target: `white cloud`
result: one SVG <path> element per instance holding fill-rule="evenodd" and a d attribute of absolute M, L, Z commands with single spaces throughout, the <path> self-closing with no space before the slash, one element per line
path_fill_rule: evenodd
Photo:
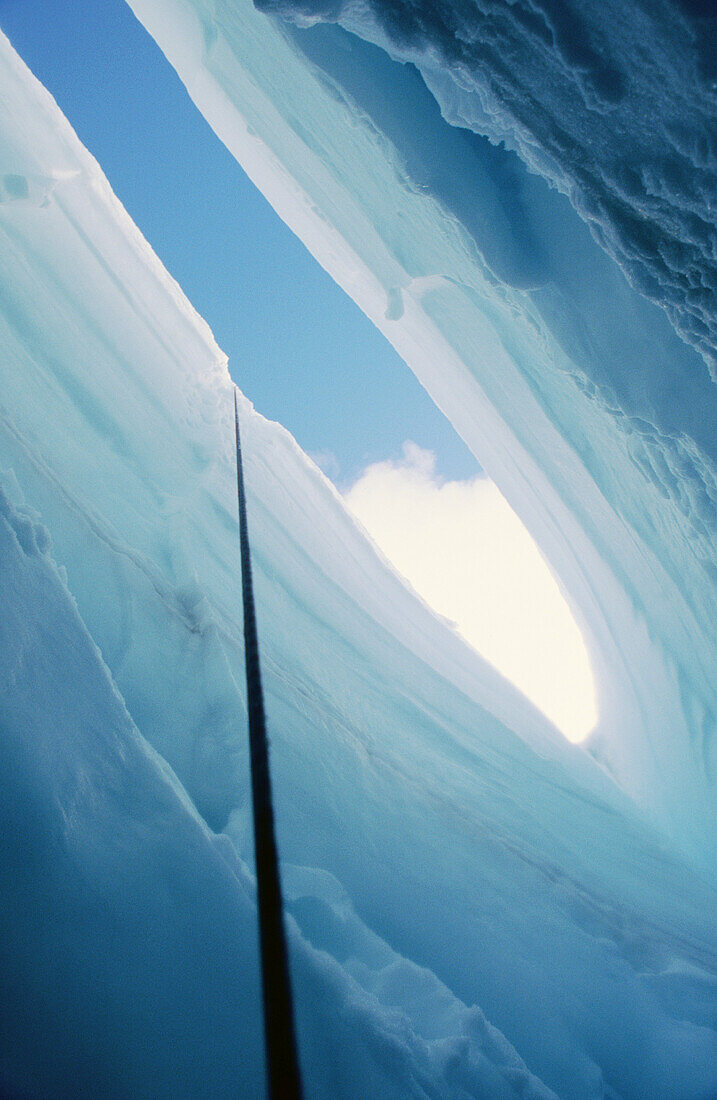
<path fill-rule="evenodd" d="M 465 639 L 538 706 L 571 740 L 582 740 L 597 721 L 594 684 L 586 648 L 570 611 L 556 583 L 529 534 L 492 482 L 484 478 L 455 482 L 441 482 L 435 475 L 435 455 L 408 441 L 402 461 L 377 463 L 368 467 L 346 494 L 347 504 L 391 562 L 431 607 L 454 623 Z"/>

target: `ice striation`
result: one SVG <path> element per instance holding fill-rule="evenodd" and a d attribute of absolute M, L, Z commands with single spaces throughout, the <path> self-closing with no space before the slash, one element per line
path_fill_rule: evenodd
<path fill-rule="evenodd" d="M 635 288 L 586 226 L 574 187 L 567 196 L 549 185 L 558 179 L 512 139 L 506 148 L 491 143 L 505 131 L 481 133 L 447 124 L 454 116 L 423 69 L 439 67 L 445 84 L 452 70 L 443 58 L 445 20 L 484 25 L 472 4 L 410 6 L 425 22 L 422 34 L 390 36 L 385 28 L 401 26 L 403 5 L 382 5 L 381 28 L 360 6 L 303 7 L 297 25 L 262 16 L 245 0 L 132 0 L 131 6 L 160 44 L 215 130 L 289 225 L 390 339 L 458 430 L 533 535 L 562 583 L 586 638 L 597 675 L 601 718 L 590 751 L 684 849 L 713 869 L 717 822 L 717 658 L 714 644 L 717 510 L 717 392 L 702 355 L 677 335 L 664 310 Z M 585 4 L 584 20 L 597 21 L 620 57 L 635 46 L 625 26 L 632 19 L 644 28 L 639 57 L 668 54 L 674 79 L 685 68 L 682 95 L 695 99 L 691 124 L 707 117 L 711 83 L 703 73 L 696 87 L 698 32 L 674 31 L 675 10 L 667 6 L 664 22 L 641 22 L 637 4 L 609 22 Z M 663 92 L 663 106 L 633 106 L 633 135 L 614 125 L 611 153 L 623 166 L 642 165 L 639 134 L 659 142 L 672 84 L 657 81 L 653 62 L 634 60 L 629 83 L 634 96 Z M 573 150 L 580 161 L 596 160 L 601 147 L 592 130 L 612 124 L 589 96 L 569 110 L 593 154 Z M 496 21 L 509 27 L 524 6 L 491 5 Z M 656 213 L 644 209 L 642 232 L 666 242 Z M 551 106 L 557 118 L 568 90 L 543 76 L 543 96 L 558 85 Z M 562 56 L 545 45 L 537 52 L 536 71 Z M 570 36 L 575 44 L 592 40 L 577 18 Z M 378 45 L 324 19 L 339 18 Z M 587 87 L 582 66 L 576 63 L 572 84 Z M 691 51 L 692 69 L 679 60 L 680 50 Z M 408 56 L 416 63 L 402 64 L 389 54 Z M 677 199 L 665 201 L 679 218 Z"/>
<path fill-rule="evenodd" d="M 446 122 L 417 72 L 337 26 L 285 27 L 242 3 L 132 0 L 209 119 L 289 223 L 395 343 L 537 536 L 571 598 L 591 647 L 601 694 L 601 721 L 587 752 L 565 742 L 542 716 L 414 597 L 357 528 L 332 487 L 284 430 L 240 403 L 301 1055 L 309 1097 L 659 1097 L 697 1100 L 715 1095 L 717 1058 L 714 827 L 715 742 L 713 388 L 702 358 L 672 331 L 666 311 L 643 297 L 594 239 L 565 196 L 525 170 L 519 157 Z M 3 385 L 0 397 L 0 715 L 4 834 L 0 1088 L 24 1096 L 258 1096 L 263 1088 L 232 450 L 232 388 L 221 350 L 113 195 L 106 179 L 49 96 L 0 38 L 0 341 Z"/>

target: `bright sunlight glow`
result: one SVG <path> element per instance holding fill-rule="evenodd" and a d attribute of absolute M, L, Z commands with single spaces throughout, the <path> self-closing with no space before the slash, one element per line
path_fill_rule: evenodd
<path fill-rule="evenodd" d="M 382 462 L 367 467 L 346 495 L 347 504 L 392 564 L 435 611 L 454 622 L 459 633 L 521 691 L 572 741 L 582 741 L 598 720 L 594 683 L 586 647 L 568 606 L 532 538 L 493 483 L 482 476 L 468 481 L 440 481 L 435 474 L 435 455 L 409 442 L 404 445 L 404 458 L 398 462 Z"/>

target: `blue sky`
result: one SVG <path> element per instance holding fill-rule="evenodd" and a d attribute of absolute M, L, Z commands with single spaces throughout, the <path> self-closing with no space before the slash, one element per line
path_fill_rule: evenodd
<path fill-rule="evenodd" d="M 262 413 L 285 424 L 309 453 L 333 453 L 339 465 L 329 472 L 340 482 L 350 482 L 367 463 L 399 456 L 407 438 L 437 454 L 437 473 L 448 478 L 468 478 L 478 471 L 477 463 L 392 348 L 282 223 L 229 154 L 191 102 L 177 76 L 123 0 L 0 0 L 0 26 L 34 73 L 52 93 L 84 143 L 98 159 L 118 197 L 211 328 L 228 357 L 234 378 Z"/>

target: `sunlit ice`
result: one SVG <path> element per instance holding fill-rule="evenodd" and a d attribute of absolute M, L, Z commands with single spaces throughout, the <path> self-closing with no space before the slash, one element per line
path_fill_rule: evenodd
<path fill-rule="evenodd" d="M 345 495 L 348 506 L 392 564 L 431 608 L 452 622 L 463 638 L 520 690 L 572 741 L 579 742 L 588 735 L 598 721 L 595 686 L 587 649 L 566 600 L 529 533 L 493 483 L 482 475 L 466 481 L 442 481 L 436 474 L 435 455 L 407 441 L 401 460 L 375 463 L 367 467 Z"/>

